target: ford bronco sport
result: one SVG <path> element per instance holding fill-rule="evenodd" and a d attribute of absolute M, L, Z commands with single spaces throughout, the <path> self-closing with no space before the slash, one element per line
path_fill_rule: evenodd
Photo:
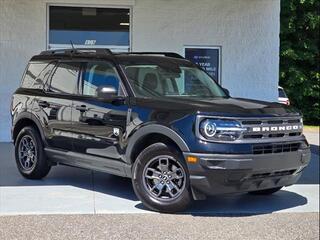
<path fill-rule="evenodd" d="M 131 178 L 135 193 L 148 209 L 165 212 L 175 212 L 185 210 L 192 200 L 203 199 L 209 195 L 244 192 L 259 194 L 271 194 L 297 181 L 310 159 L 310 151 L 309 146 L 302 132 L 303 124 L 301 114 L 291 107 L 275 103 L 230 97 L 227 90 L 223 88 L 199 67 L 175 53 L 113 53 L 107 49 L 75 49 L 46 51 L 31 58 L 23 77 L 20 86 L 13 95 L 11 111 L 12 117 L 12 137 L 15 147 L 15 155 L 17 167 L 23 176 L 30 179 L 40 179 L 46 176 L 52 166 L 59 164 L 74 166 Z"/>

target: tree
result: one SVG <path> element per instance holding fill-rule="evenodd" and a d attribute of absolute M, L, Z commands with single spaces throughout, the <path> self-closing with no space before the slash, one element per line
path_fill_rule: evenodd
<path fill-rule="evenodd" d="M 320 60 L 319 51 L 319 33 L 320 17 L 319 12 L 320 4 L 320 0 L 281 0 L 281 18 L 280 41 L 280 85 L 285 88 L 290 100 L 294 106 L 301 110 L 304 115 L 304 120 L 306 123 L 319 125 L 320 112 L 319 109 L 319 90 L 320 77 L 319 64 Z"/>

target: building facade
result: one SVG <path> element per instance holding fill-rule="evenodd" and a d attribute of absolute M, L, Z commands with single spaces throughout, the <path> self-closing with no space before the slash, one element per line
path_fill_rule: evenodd
<path fill-rule="evenodd" d="M 209 68 L 223 87 L 228 88 L 233 97 L 250 98 L 271 101 L 277 101 L 279 61 L 280 0 L 125 0 L 10 0 L 0 0 L 0 141 L 10 141 L 10 133 L 11 121 L 9 109 L 12 94 L 18 86 L 25 67 L 30 57 L 46 49 L 71 47 L 71 43 L 76 47 L 107 47 L 115 51 L 173 51 L 185 56 L 192 54 L 193 60 L 204 58 L 203 64 L 206 65 L 206 59 L 212 57 Z"/>

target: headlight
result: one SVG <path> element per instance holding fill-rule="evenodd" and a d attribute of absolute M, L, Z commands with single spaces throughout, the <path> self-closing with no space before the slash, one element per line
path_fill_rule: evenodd
<path fill-rule="evenodd" d="M 247 128 L 242 128 L 241 124 L 238 122 L 234 120 L 224 119 L 205 119 L 200 122 L 199 129 L 200 133 L 205 139 L 217 141 L 233 141 L 237 140 L 246 129 Z"/>

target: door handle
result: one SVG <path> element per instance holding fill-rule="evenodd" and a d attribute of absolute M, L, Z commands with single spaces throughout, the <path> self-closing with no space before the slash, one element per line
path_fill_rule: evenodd
<path fill-rule="evenodd" d="M 80 112 L 84 112 L 88 110 L 86 106 L 87 105 L 77 105 L 76 108 L 76 110 L 79 110 Z"/>
<path fill-rule="evenodd" d="M 38 105 L 44 108 L 46 108 L 50 106 L 50 104 L 46 101 L 40 101 L 39 100 Z"/>

